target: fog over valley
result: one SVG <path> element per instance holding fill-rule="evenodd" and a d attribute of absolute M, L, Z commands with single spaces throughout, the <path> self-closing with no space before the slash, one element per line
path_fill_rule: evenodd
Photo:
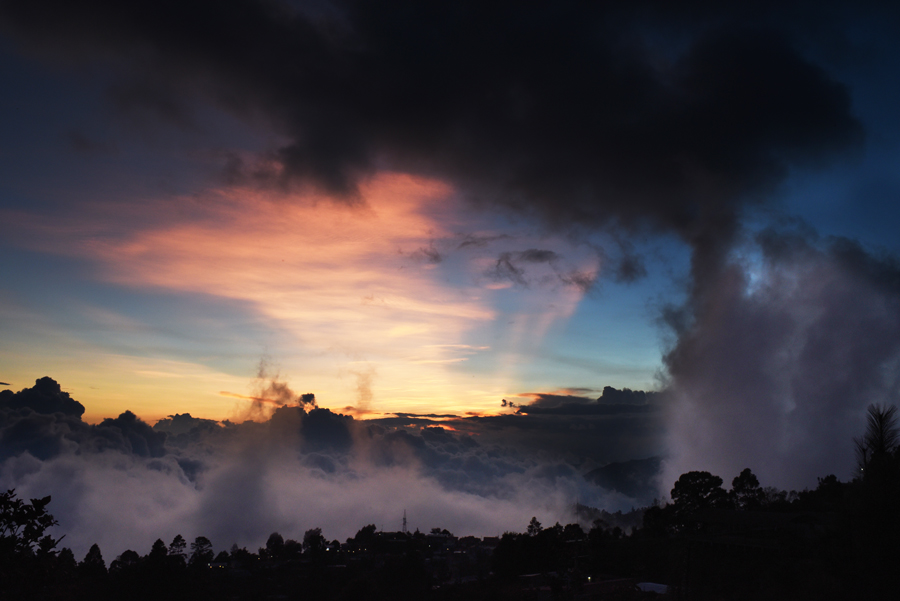
<path fill-rule="evenodd" d="M 361 420 L 317 407 L 313 398 L 295 394 L 282 382 L 261 382 L 262 394 L 277 387 L 291 404 L 259 409 L 269 414 L 265 420 L 221 423 L 178 413 L 151 426 L 129 411 L 91 426 L 80 419 L 84 408 L 47 376 L 27 390 L 0 392 L 0 488 L 15 488 L 22 498 L 52 495 L 52 510 L 67 545 L 80 557 L 94 542 L 115 555 L 128 548 L 143 549 L 159 537 L 169 541 L 179 532 L 189 540 L 202 534 L 220 549 L 236 544 L 256 549 L 273 530 L 297 539 L 309 528 L 320 527 L 329 539 L 345 540 L 367 523 L 398 531 L 404 510 L 409 517 L 410 529 L 446 528 L 460 535 L 494 536 L 523 527 L 534 515 L 549 523 L 577 521 L 575 503 L 625 512 L 649 501 L 591 484 L 583 475 L 615 458 L 647 455 L 659 451 L 660 433 L 659 409 L 644 402 L 635 404 L 579 399 L 595 415 L 566 415 L 568 404 L 556 406 L 557 415 L 510 414 L 483 418 L 434 418 L 410 415 Z"/>

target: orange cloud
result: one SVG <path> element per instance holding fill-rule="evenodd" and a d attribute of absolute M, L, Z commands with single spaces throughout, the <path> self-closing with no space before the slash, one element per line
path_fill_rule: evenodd
<path fill-rule="evenodd" d="M 492 408 L 514 385 L 516 360 L 536 349 L 555 321 L 570 317 L 584 293 L 573 285 L 535 286 L 508 308 L 501 348 L 471 341 L 498 317 L 497 294 L 515 295 L 510 283 L 483 277 L 495 260 L 467 249 L 468 284 L 448 284 L 437 241 L 458 239 L 457 229 L 465 229 L 467 216 L 445 183 L 403 175 L 383 173 L 362 187 L 362 203 L 353 206 L 312 195 L 289 197 L 252 189 L 222 188 L 188 198 L 85 208 L 92 215 L 65 225 L 47 225 L 36 216 L 14 215 L 24 234 L 21 244 L 87 257 L 99 264 L 98 276 L 108 282 L 140 289 L 152 288 L 238 300 L 272 330 L 291 341 L 274 350 L 286 378 L 299 387 L 315 390 L 322 406 L 351 406 L 359 414 L 381 411 L 444 412 Z M 472 380 L 452 371 L 492 351 L 504 357 L 498 372 Z M 529 276 L 537 282 L 555 277 L 550 265 L 528 264 Z M 564 245 L 547 239 L 510 241 L 508 236 L 488 236 L 499 244 Z M 577 268 L 593 278 L 600 267 L 595 256 L 579 258 Z M 97 217 L 117 210 L 115 225 Z M 210 417 L 224 418 L 229 412 L 223 408 Z M 248 356 L 261 350 L 248 348 Z"/>

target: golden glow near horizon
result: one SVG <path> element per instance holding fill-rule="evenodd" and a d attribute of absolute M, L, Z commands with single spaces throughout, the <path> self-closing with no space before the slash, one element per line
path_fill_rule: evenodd
<path fill-rule="evenodd" d="M 280 377 L 298 393 L 315 392 L 320 405 L 361 416 L 384 412 L 455 413 L 497 411 L 501 397 L 522 390 L 514 381 L 516 364 L 537 348 L 552 325 L 571 316 L 584 294 L 578 287 L 561 285 L 529 289 L 512 309 L 498 312 L 496 300 L 512 283 L 482 276 L 497 262 L 496 254 L 470 257 L 462 282 L 449 283 L 434 242 L 457 240 L 467 217 L 447 184 L 396 174 L 381 174 L 362 187 L 361 203 L 350 204 L 313 196 L 287 198 L 250 189 L 217 189 L 182 202 L 178 220 L 159 219 L 159 203 L 132 203 L 129 221 L 138 223 L 132 231 L 85 233 L 97 220 L 52 227 L 19 215 L 21 227 L 36 234 L 31 245 L 44 252 L 76 254 L 96 264 L 98 279 L 130 289 L 170 291 L 237 301 L 256 318 L 287 339 L 273 354 Z M 44 369 L 89 408 L 85 418 L 90 422 L 129 409 L 150 421 L 184 410 L 210 419 L 241 418 L 254 392 L 252 379 L 217 370 L 199 357 L 197 362 L 112 354 L 82 346 Z M 83 310 L 115 332 L 141 327 L 114 313 L 86 306 Z M 497 370 L 464 372 L 459 367 L 479 360 L 492 352 Z M 494 327 L 502 327 L 503 349 L 480 342 L 478 334 Z M 595 278 L 600 266 L 595 254 L 578 258 L 581 272 Z M 554 276 L 548 265 L 532 264 L 537 281 Z M 523 243 L 562 248 L 566 242 L 545 239 Z"/>

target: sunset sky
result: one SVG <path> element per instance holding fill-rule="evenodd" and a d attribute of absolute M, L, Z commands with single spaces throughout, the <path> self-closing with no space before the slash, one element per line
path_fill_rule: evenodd
<path fill-rule="evenodd" d="M 291 140 L 273 119 L 237 111 L 191 90 L 162 101 L 118 89 L 131 67 L 104 53 L 71 58 L 8 35 L 2 41 L 2 241 L 2 380 L 16 391 L 49 374 L 88 407 L 85 419 L 94 422 L 129 408 L 151 422 L 180 410 L 220 420 L 243 410 L 235 395 L 250 395 L 260 359 L 300 390 L 314 392 L 322 406 L 368 412 L 479 413 L 500 411 L 501 398 L 528 402 L 522 394 L 576 389 L 597 397 L 604 386 L 656 389 L 662 344 L 656 320 L 661 304 L 680 300 L 688 265 L 688 248 L 673 236 L 627 236 L 615 229 L 574 233 L 569 225 L 552 230 L 526 215 L 498 212 L 472 202 L 449 175 L 412 173 L 385 164 L 360 177 L 358 195 L 350 199 L 294 182 L 291 187 L 228 181 L 224 170 L 238 158 L 282 169 L 269 155 Z M 623 250 L 640 254 L 640 278 L 620 273 Z"/>
<path fill-rule="evenodd" d="M 46 375 L 87 408 L 81 420 L 92 425 L 130 410 L 148 425 L 180 412 L 217 422 L 265 421 L 281 403 L 296 404 L 305 392 L 334 413 L 410 428 L 442 422 L 449 432 L 567 457 L 566 479 L 608 461 L 665 456 L 664 483 L 686 469 L 717 469 L 728 480 L 749 464 L 765 484 L 802 487 L 829 471 L 848 478 L 853 466 L 850 445 L 869 402 L 896 402 L 900 389 L 900 14 L 873 2 L 693 2 L 551 3 L 292 1 L 0 2 L 0 389 L 24 390 Z M 663 393 L 632 416 L 626 403 L 597 401 L 606 386 Z M 3 486 L 19 483 L 23 449 L 43 462 L 51 459 L 24 443 L 0 455 Z M 544 457 L 527 466 L 479 471 L 522 479 L 545 468 Z M 422 475 L 423 489 L 445 490 L 450 479 Z M 200 490 L 179 512 L 199 512 L 208 500 Z M 47 463 L 27 484 L 55 483 Z M 477 504 L 491 496 L 481 488 L 459 485 Z M 178 478 L 195 482 L 179 455 Z M 509 500 L 526 517 L 531 502 Z M 572 483 L 566 494 L 588 494 Z"/>
<path fill-rule="evenodd" d="M 303 390 L 315 393 L 323 406 L 369 412 L 467 413 L 498 412 L 503 396 L 519 402 L 523 393 L 576 388 L 598 395 L 604 385 L 644 389 L 655 388 L 660 352 L 659 334 L 653 324 L 653 305 L 664 292 L 674 293 L 673 271 L 685 269 L 685 250 L 669 243 L 680 260 L 652 265 L 655 278 L 625 286 L 604 273 L 608 263 L 590 243 L 491 218 L 464 205 L 450 183 L 384 171 L 367 180 L 354 204 L 314 194 L 284 193 L 210 184 L 147 197 L 141 192 L 117 190 L 67 206 L 36 208 L 33 203 L 4 209 L 4 379 L 17 388 L 50 373 L 90 408 L 89 422 L 130 409 L 151 421 L 179 411 L 222 420 L 242 408 L 234 395 L 249 395 L 260 361 Z M 52 191 L 29 189 L 23 195 L 50 196 L 52 204 L 69 194 L 61 180 Z M 75 194 L 92 196 L 93 184 Z M 142 164 L 132 166 L 142 178 Z"/>

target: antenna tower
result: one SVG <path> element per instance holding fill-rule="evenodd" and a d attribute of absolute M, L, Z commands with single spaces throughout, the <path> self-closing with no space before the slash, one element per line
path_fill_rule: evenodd
<path fill-rule="evenodd" d="M 402 532 L 404 533 L 408 533 L 407 524 L 406 510 L 404 510 L 403 518 L 402 523 Z"/>

